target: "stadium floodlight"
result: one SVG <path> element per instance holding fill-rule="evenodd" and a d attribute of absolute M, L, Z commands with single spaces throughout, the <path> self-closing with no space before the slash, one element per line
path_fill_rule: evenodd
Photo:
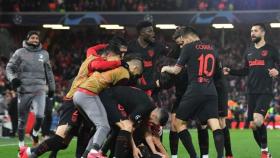
<path fill-rule="evenodd" d="M 117 30 L 124 29 L 124 26 L 121 26 L 117 24 L 102 24 L 101 23 L 100 28 L 104 28 L 110 30 Z"/>
<path fill-rule="evenodd" d="M 156 27 L 162 29 L 175 29 L 178 27 L 174 24 L 156 24 Z"/>
<path fill-rule="evenodd" d="M 62 27 L 64 25 L 58 24 L 45 24 L 44 23 L 43 28 L 49 28 L 58 27 Z"/>
<path fill-rule="evenodd" d="M 230 29 L 234 28 L 233 24 L 228 24 L 230 23 L 226 24 L 212 24 L 213 27 L 217 29 Z"/>
<path fill-rule="evenodd" d="M 270 23 L 271 28 L 280 28 L 280 23 Z"/>
<path fill-rule="evenodd" d="M 70 28 L 70 26 L 54 26 L 56 27 L 52 27 L 51 29 L 62 30 L 69 30 Z"/>

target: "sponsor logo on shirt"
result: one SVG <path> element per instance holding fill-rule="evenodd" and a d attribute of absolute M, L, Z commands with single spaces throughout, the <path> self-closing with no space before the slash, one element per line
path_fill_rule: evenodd
<path fill-rule="evenodd" d="M 144 63 L 144 67 L 152 67 L 153 65 L 152 61 L 149 61 L 145 60 Z"/>
<path fill-rule="evenodd" d="M 258 60 L 257 59 L 249 61 L 249 66 L 264 66 L 265 65 L 265 61 L 263 60 Z"/>

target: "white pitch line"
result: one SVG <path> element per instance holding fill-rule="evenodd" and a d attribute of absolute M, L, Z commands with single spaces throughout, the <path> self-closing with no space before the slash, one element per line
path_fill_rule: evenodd
<path fill-rule="evenodd" d="M 15 144 L 1 144 L 0 147 L 11 146 L 18 146 L 18 143 L 13 143 Z M 26 145 L 31 145 L 31 143 L 26 143 Z"/>

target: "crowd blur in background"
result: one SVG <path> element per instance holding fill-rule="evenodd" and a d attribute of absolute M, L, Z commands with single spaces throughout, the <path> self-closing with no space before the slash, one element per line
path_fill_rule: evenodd
<path fill-rule="evenodd" d="M 223 10 L 241 10 L 276 9 L 280 9 L 280 4 L 279 6 L 278 0 L 0 0 L 0 6 L 2 6 L 2 11 L 18 12 L 21 11 L 54 11 L 58 12 L 75 11 L 137 11 L 141 12 L 146 11 L 182 11 L 186 10 L 191 11 L 200 11 Z"/>

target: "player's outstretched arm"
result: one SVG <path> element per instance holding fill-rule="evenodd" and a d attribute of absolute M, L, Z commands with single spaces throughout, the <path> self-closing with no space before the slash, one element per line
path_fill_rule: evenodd
<path fill-rule="evenodd" d="M 244 68 L 238 69 L 236 69 L 224 67 L 223 69 L 224 75 L 228 75 L 227 74 L 235 76 L 244 76 L 248 75 L 249 71 L 249 62 L 245 54 L 245 63 L 243 67 Z"/>
<path fill-rule="evenodd" d="M 176 66 L 163 66 L 161 70 L 161 73 L 165 72 L 176 75 L 180 73 L 182 69 L 183 68 L 178 65 L 174 65 Z"/>

